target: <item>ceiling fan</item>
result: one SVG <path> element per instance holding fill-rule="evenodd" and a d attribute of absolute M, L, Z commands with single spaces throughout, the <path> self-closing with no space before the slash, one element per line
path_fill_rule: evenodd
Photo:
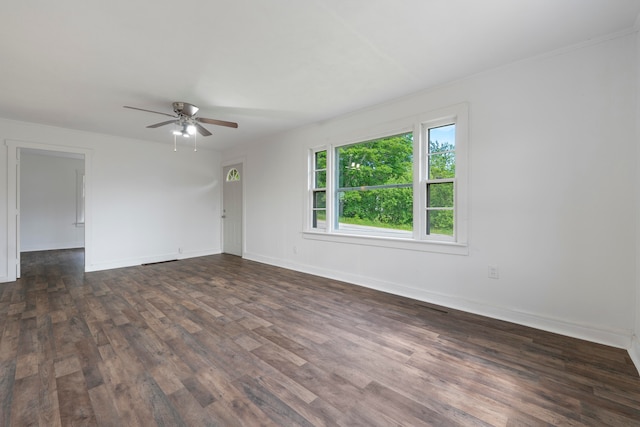
<path fill-rule="evenodd" d="M 124 108 L 143 111 L 172 117 L 172 120 L 165 121 L 147 126 L 147 128 L 155 128 L 171 124 L 176 124 L 181 128 L 174 130 L 174 135 L 180 135 L 187 137 L 196 133 L 196 131 L 203 136 L 209 136 L 213 134 L 199 123 L 204 123 L 209 124 L 234 128 L 238 128 L 238 123 L 220 120 L 200 117 L 196 117 L 199 108 L 192 104 L 185 102 L 173 102 L 172 104 L 175 115 L 129 106 L 124 106 Z"/>

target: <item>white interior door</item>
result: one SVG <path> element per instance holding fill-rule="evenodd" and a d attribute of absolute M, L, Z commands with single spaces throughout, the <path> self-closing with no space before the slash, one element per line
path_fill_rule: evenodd
<path fill-rule="evenodd" d="M 243 198 L 243 171 L 242 164 L 236 164 L 227 166 L 223 168 L 223 176 L 224 180 L 223 187 L 223 206 L 222 213 L 223 235 L 223 252 L 226 253 L 241 256 L 243 250 L 242 246 L 243 234 L 242 226 Z"/>

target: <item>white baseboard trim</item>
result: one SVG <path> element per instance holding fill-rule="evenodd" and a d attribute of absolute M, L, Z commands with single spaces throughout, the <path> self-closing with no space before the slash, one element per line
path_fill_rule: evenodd
<path fill-rule="evenodd" d="M 629 351 L 629 355 L 635 366 L 637 371 L 640 373 L 640 338 L 634 334 L 632 338 L 632 342 Z"/>
<path fill-rule="evenodd" d="M 216 248 L 218 249 L 212 249 L 193 251 L 187 251 L 180 254 L 178 254 L 178 258 L 176 259 L 186 259 L 200 257 L 205 256 L 216 255 L 222 253 L 221 248 Z"/>
<path fill-rule="evenodd" d="M 611 330 L 592 325 L 569 322 L 564 320 L 487 304 L 450 295 L 441 294 L 419 289 L 410 288 L 400 284 L 382 281 L 378 279 L 318 268 L 314 266 L 300 264 L 250 253 L 245 253 L 244 257 L 251 260 L 345 282 L 437 305 L 514 323 L 554 333 L 623 349 L 627 350 L 631 348 L 631 331 L 621 330 Z"/>
<path fill-rule="evenodd" d="M 191 251 L 181 253 L 175 252 L 136 258 L 115 260 L 106 262 L 95 263 L 85 266 L 85 272 L 92 272 L 120 268 L 130 267 L 145 264 L 164 262 L 168 261 L 192 258 L 217 254 L 221 253 L 219 249 L 211 249 L 207 250 Z"/>
<path fill-rule="evenodd" d="M 56 250 L 71 249 L 84 248 L 84 242 L 65 242 L 67 243 L 45 244 L 41 245 L 27 246 L 28 247 L 23 246 L 20 248 L 21 252 L 30 252 L 41 251 Z"/>
<path fill-rule="evenodd" d="M 95 263 L 89 265 L 85 265 L 85 272 L 91 272 L 137 266 L 149 263 L 162 262 L 177 259 L 177 253 L 169 253 L 171 254 L 166 254 L 144 257 L 138 258 L 122 259 L 103 262 Z"/>

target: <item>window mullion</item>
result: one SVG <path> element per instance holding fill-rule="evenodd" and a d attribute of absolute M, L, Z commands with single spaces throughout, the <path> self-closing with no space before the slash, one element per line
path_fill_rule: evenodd
<path fill-rule="evenodd" d="M 404 184 L 393 184 L 377 185 L 373 185 L 354 187 L 343 187 L 337 188 L 337 191 L 366 191 L 380 189 L 402 188 L 406 188 L 413 187 L 413 183 L 408 183 Z"/>
<path fill-rule="evenodd" d="M 424 210 L 426 204 L 426 197 L 422 190 L 423 180 L 426 177 L 425 172 L 425 164 L 424 160 L 425 156 L 425 139 L 422 127 L 420 123 L 414 123 L 413 166 L 413 198 L 414 202 L 413 207 L 413 238 L 416 240 L 422 240 L 424 235 L 424 228 L 422 219 Z"/>
<path fill-rule="evenodd" d="M 326 148 L 327 175 L 326 173 L 326 227 L 325 231 L 328 233 L 334 232 L 335 228 L 335 199 L 336 195 L 335 186 L 335 150 L 333 146 L 329 144 Z"/>

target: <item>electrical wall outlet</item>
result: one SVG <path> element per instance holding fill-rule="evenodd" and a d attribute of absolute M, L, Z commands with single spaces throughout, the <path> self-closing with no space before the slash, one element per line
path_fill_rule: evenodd
<path fill-rule="evenodd" d="M 488 266 L 488 277 L 492 279 L 499 279 L 499 270 L 497 266 Z"/>

